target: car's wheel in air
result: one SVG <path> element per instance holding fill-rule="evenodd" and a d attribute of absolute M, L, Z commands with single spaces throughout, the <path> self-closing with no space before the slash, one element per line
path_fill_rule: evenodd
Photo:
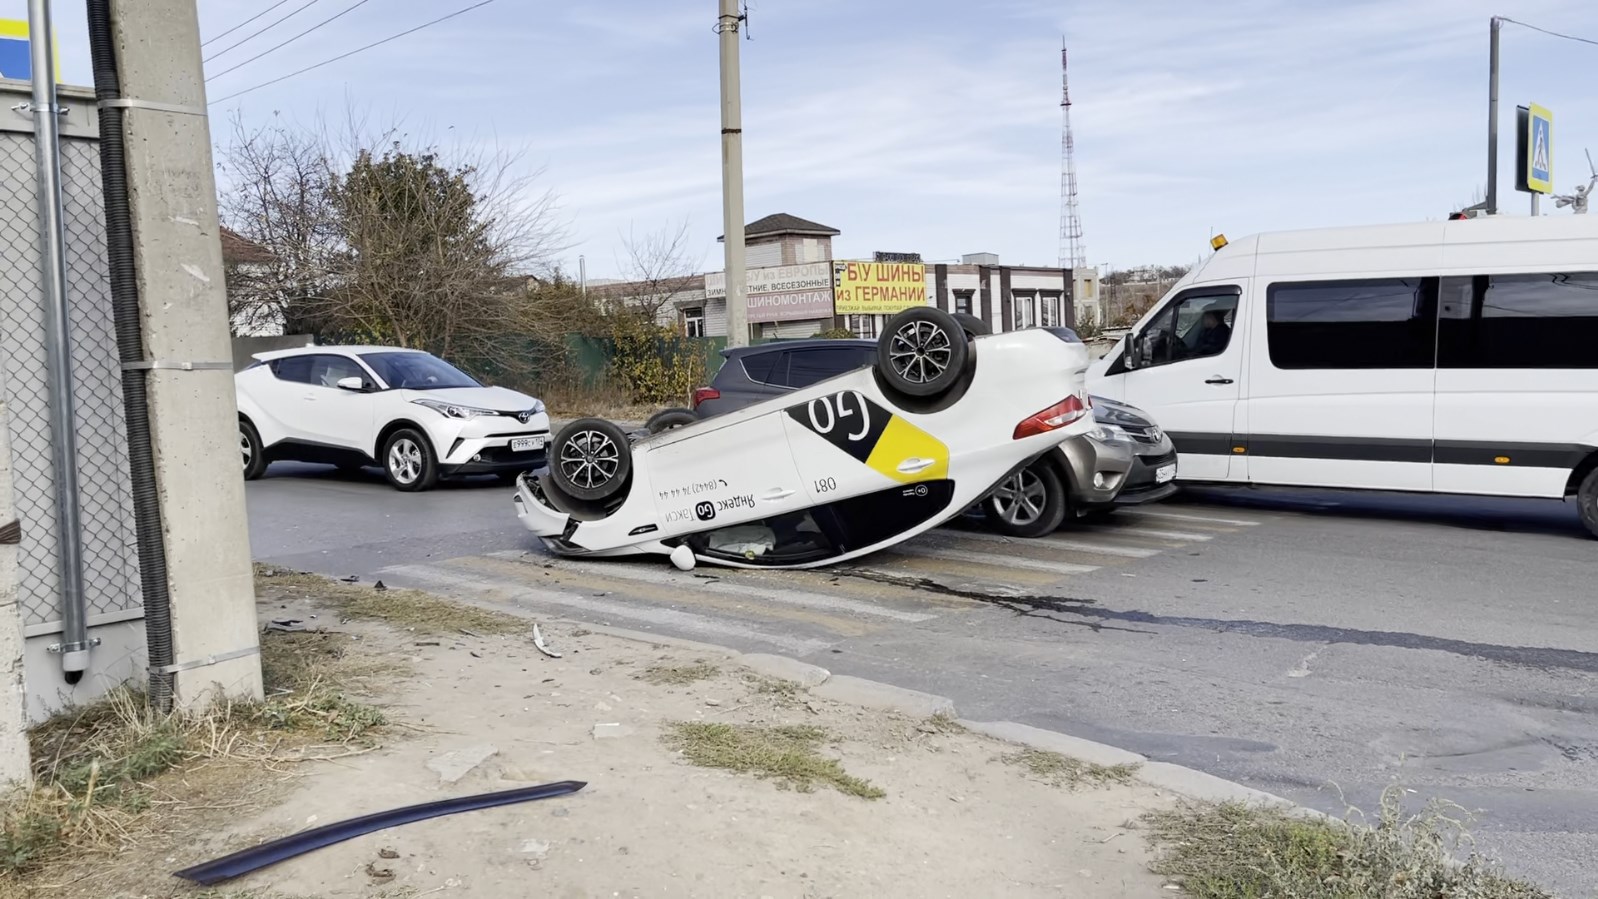
<path fill-rule="evenodd" d="M 404 428 L 393 433 L 387 440 L 382 451 L 382 460 L 385 473 L 392 486 L 401 491 L 414 492 L 427 490 L 436 485 L 439 475 L 436 457 L 431 444 L 426 435 L 414 429 Z"/>
<path fill-rule="evenodd" d="M 952 389 L 963 375 L 969 350 L 965 329 L 949 314 L 931 307 L 914 307 L 890 318 L 877 345 L 877 365 L 879 373 L 888 386 L 908 396 L 922 398 L 933 397 Z"/>
<path fill-rule="evenodd" d="M 987 322 L 969 313 L 954 313 L 953 317 L 966 334 L 968 341 L 980 336 L 985 336 L 991 334 L 991 329 Z"/>
<path fill-rule="evenodd" d="M 1061 525 L 1067 510 L 1065 485 L 1055 469 L 1046 463 L 1038 462 L 1015 473 L 999 485 L 983 504 L 984 513 L 991 526 L 1000 533 L 1021 538 L 1036 538 L 1052 533 Z"/>
<path fill-rule="evenodd" d="M 254 426 L 248 421 L 241 418 L 239 422 L 239 440 L 243 475 L 245 480 L 256 480 L 263 475 L 268 463 L 260 437 Z"/>
<path fill-rule="evenodd" d="M 626 486 L 631 470 L 631 446 L 626 434 L 615 424 L 601 419 L 589 418 L 575 421 L 562 428 L 552 444 L 549 466 L 550 477 L 560 490 L 576 499 L 591 502 L 602 502 L 616 496 Z"/>
<path fill-rule="evenodd" d="M 645 427 L 650 435 L 692 424 L 698 421 L 697 417 L 691 410 L 680 408 L 671 408 L 656 413 L 647 420 Z"/>
<path fill-rule="evenodd" d="M 1580 512 L 1581 520 L 1592 536 L 1598 537 L 1598 469 L 1594 469 L 1586 475 L 1578 489 L 1577 501 Z"/>

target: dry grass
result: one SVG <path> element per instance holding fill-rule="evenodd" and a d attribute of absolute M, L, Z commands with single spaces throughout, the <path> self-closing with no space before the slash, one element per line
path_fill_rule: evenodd
<path fill-rule="evenodd" d="M 968 733 L 968 729 L 959 723 L 955 717 L 945 712 L 939 712 L 928 718 L 924 723 L 925 727 L 936 733 L 947 735 L 951 735 Z"/>
<path fill-rule="evenodd" d="M 1030 748 L 1023 749 L 1001 756 L 998 761 L 1021 768 L 1037 779 L 1055 786 L 1074 788 L 1082 786 L 1099 786 L 1131 783 L 1136 773 L 1138 765 L 1128 764 L 1109 766 L 1088 762 L 1055 752 Z"/>
<path fill-rule="evenodd" d="M 545 402 L 552 425 L 557 431 L 560 424 L 584 417 L 598 417 L 618 422 L 643 422 L 664 406 L 633 403 L 623 390 L 610 387 L 586 388 L 552 385 L 535 394 Z M 680 405 L 687 405 L 687 397 Z"/>
<path fill-rule="evenodd" d="M 479 634 L 509 634 L 530 631 L 530 622 L 515 616 L 445 600 L 423 592 L 403 589 L 376 590 L 375 585 L 349 584 L 310 574 L 294 572 L 268 565 L 256 564 L 257 591 L 302 596 L 309 594 L 318 602 L 338 611 L 344 618 L 379 621 L 420 634 L 451 634 L 466 630 Z"/>
<path fill-rule="evenodd" d="M 715 677 L 719 672 L 719 667 L 696 659 L 695 664 L 678 666 L 653 666 L 645 670 L 638 678 L 656 686 L 683 686 Z"/>
<path fill-rule="evenodd" d="M 886 796 L 885 791 L 865 780 L 847 774 L 838 761 L 822 756 L 817 749 L 830 738 L 825 729 L 809 726 L 764 726 L 693 722 L 680 722 L 669 725 L 663 739 L 694 765 L 777 779 L 780 787 L 811 793 L 817 784 L 829 786 L 844 794 L 865 799 L 877 799 Z"/>
<path fill-rule="evenodd" d="M 1145 816 L 1149 840 L 1160 853 L 1152 870 L 1173 879 L 1187 895 L 1204 899 L 1263 899 L 1268 896 L 1319 899 L 1549 899 L 1552 895 L 1534 886 L 1504 877 L 1495 866 L 1472 852 L 1468 834 L 1469 819 L 1460 809 L 1433 804 L 1419 814 L 1405 815 L 1399 803 L 1399 790 L 1391 789 L 1383 796 L 1380 815 L 1375 825 L 1299 817 L 1280 809 L 1236 804 L 1191 804 Z"/>
<path fill-rule="evenodd" d="M 124 847 L 159 829 L 165 816 L 185 809 L 200 791 L 196 784 L 231 785 L 231 800 L 237 802 L 246 782 L 259 781 L 262 769 L 310 759 L 339 757 L 369 750 L 376 732 L 387 723 L 381 711 L 351 696 L 364 679 L 395 670 L 393 666 L 353 660 L 346 652 L 352 638 L 343 634 L 263 632 L 261 657 L 268 698 L 263 702 L 218 705 L 200 713 L 158 714 L 139 691 L 121 687 L 95 703 L 55 717 L 30 731 L 35 786 L 9 797 L 0 826 L 0 892 L 43 865 Z M 183 781 L 176 790 L 168 789 L 173 778 Z"/>

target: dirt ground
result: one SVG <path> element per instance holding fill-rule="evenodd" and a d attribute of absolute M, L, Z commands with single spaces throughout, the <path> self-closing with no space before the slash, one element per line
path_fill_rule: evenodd
<path fill-rule="evenodd" d="M 545 641 L 561 658 L 544 657 L 527 634 L 428 636 L 376 622 L 345 620 L 296 589 L 263 592 L 262 619 L 291 618 L 349 637 L 348 651 L 395 673 L 370 683 L 368 696 L 392 721 L 374 751 L 260 773 L 249 802 L 215 795 L 165 830 L 95 864 L 100 875 L 34 890 L 40 897 L 238 897 L 560 897 L 678 896 L 825 897 L 876 896 L 1146 897 L 1174 895 L 1147 868 L 1147 850 L 1133 820 L 1174 800 L 1136 782 L 1063 787 L 1032 769 L 1003 760 L 1018 748 L 968 733 L 948 722 L 920 720 L 818 700 L 791 684 L 762 678 L 718 656 L 595 633 L 568 623 L 543 622 Z M 576 795 L 408 824 L 313 852 L 205 892 L 172 878 L 170 871 L 298 830 L 422 801 L 564 780 L 588 782 Z M 819 726 L 829 735 L 820 752 L 887 794 L 879 799 L 690 764 L 664 737 L 675 722 Z"/>

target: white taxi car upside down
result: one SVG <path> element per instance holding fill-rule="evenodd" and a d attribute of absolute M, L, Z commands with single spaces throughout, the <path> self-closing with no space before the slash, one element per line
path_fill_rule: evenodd
<path fill-rule="evenodd" d="M 564 427 L 550 446 L 548 472 L 520 476 L 514 502 L 521 522 L 556 554 L 597 557 L 660 553 L 685 570 L 699 561 L 736 567 L 810 568 L 846 560 L 890 546 L 944 523 L 980 500 L 1009 475 L 1094 424 L 1085 385 L 1087 349 L 1040 328 L 969 338 L 952 316 L 930 307 L 916 307 L 889 320 L 874 364 L 734 412 L 630 442 L 616 425 L 600 419 L 581 419 Z"/>

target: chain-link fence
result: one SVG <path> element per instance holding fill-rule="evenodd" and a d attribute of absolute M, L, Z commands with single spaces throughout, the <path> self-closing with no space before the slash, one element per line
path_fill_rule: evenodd
<path fill-rule="evenodd" d="M 119 368 L 109 294 L 98 151 L 94 141 L 64 138 L 61 142 L 68 290 L 69 295 L 85 590 L 90 621 L 136 614 L 141 606 Z M 26 628 L 59 622 L 58 536 L 45 363 L 44 330 L 35 191 L 36 173 L 32 133 L 0 129 L 0 228 L 0 360 L 7 399 L 16 511 L 23 532 L 18 561 L 19 594 Z"/>

